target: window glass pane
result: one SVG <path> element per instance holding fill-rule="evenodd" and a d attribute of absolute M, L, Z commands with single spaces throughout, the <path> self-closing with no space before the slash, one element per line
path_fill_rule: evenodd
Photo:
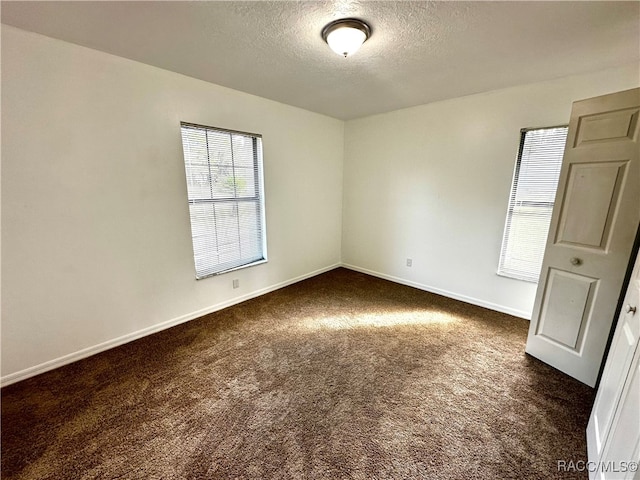
<path fill-rule="evenodd" d="M 232 166 L 231 143 L 231 134 L 223 131 L 218 131 L 211 129 L 207 129 L 208 149 L 212 165 L 225 165 Z"/>
<path fill-rule="evenodd" d="M 256 176 L 253 168 L 241 167 L 236 166 L 234 170 L 235 186 L 235 190 L 236 196 L 240 198 L 253 197 L 256 195 L 255 185 L 256 181 Z"/>
<path fill-rule="evenodd" d="M 187 130 L 183 129 L 182 134 L 183 145 L 186 168 L 186 175 L 189 199 L 204 198 L 210 198 L 211 194 L 210 183 L 210 176 L 207 145 L 206 142 L 206 132 L 202 130 L 195 130 L 191 129 Z"/>
<path fill-rule="evenodd" d="M 260 213 L 259 202 L 255 201 L 243 202 L 238 205 L 241 220 L 239 227 L 240 247 L 244 255 L 254 258 L 260 256 L 261 244 L 261 239 L 257 232 L 259 231 Z"/>
<path fill-rule="evenodd" d="M 216 203 L 215 208 L 216 217 L 218 228 L 218 239 L 220 245 L 239 244 L 238 223 L 238 216 L 235 202 L 230 203 Z"/>
<path fill-rule="evenodd" d="M 253 138 L 242 135 L 233 135 L 233 160 L 236 167 L 249 167 L 253 169 L 254 165 L 254 142 Z"/>
<path fill-rule="evenodd" d="M 221 199 L 226 198 L 226 199 L 235 198 L 235 191 L 234 187 L 235 183 L 234 170 L 230 164 L 229 166 L 212 166 L 212 184 L 213 198 Z"/>

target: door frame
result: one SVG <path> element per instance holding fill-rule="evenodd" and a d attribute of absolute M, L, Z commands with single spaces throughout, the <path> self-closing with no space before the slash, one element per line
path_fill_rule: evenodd
<path fill-rule="evenodd" d="M 624 278 L 622 287 L 615 311 L 614 318 L 605 347 L 602 361 L 599 370 L 594 389 L 596 391 L 598 390 L 602 377 L 607 359 L 622 310 L 624 302 L 625 294 L 629 286 L 634 267 L 640 248 L 640 225 L 639 223 L 631 253 L 631 255 Z"/>

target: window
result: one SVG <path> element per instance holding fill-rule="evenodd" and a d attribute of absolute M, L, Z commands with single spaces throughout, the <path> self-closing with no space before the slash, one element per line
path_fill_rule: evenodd
<path fill-rule="evenodd" d="M 266 243 L 262 178 L 262 151 L 261 136 L 185 123 L 181 123 L 181 127 L 196 274 L 196 278 L 200 279 L 240 267 L 266 261 Z"/>
<path fill-rule="evenodd" d="M 509 202 L 498 270 L 499 275 L 538 283 L 553 208 L 567 134 L 567 126 L 522 130 L 519 153 L 517 158 Z"/>

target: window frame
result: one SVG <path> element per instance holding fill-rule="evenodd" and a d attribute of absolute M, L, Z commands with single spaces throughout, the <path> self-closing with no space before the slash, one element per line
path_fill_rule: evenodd
<path fill-rule="evenodd" d="M 201 280 L 261 264 L 268 263 L 264 179 L 262 145 L 262 135 L 248 132 L 188 122 L 180 121 L 180 134 L 183 153 L 183 161 L 185 169 L 185 185 L 187 189 L 187 204 L 189 208 L 189 218 L 195 275 L 196 280 Z M 254 195 L 250 197 L 214 197 L 213 192 L 210 198 L 190 198 L 189 187 L 189 169 L 183 134 L 183 128 L 201 130 L 208 132 L 225 133 L 231 135 L 231 149 L 233 149 L 233 134 L 251 138 L 252 142 L 254 181 Z M 250 260 L 244 263 L 208 273 L 199 272 L 196 260 L 196 244 L 194 240 L 194 227 L 191 214 L 191 206 L 199 204 L 233 204 L 236 211 L 239 204 L 245 201 L 255 203 L 259 208 L 258 223 L 256 233 L 259 237 L 257 244 L 260 245 L 261 258 Z M 234 185 L 236 180 L 235 166 L 232 162 Z M 207 141 L 207 157 L 209 157 L 209 145 Z M 209 185 L 213 189 L 212 181 L 209 177 Z M 212 231 L 218 232 L 215 226 Z"/>
<path fill-rule="evenodd" d="M 497 275 L 507 278 L 538 284 L 540 271 L 534 279 L 533 274 L 527 274 L 524 269 L 517 273 L 515 269 L 506 267 L 505 266 L 509 241 L 514 241 L 511 237 L 514 212 L 516 206 L 517 189 L 522 186 L 519 182 L 527 133 L 532 131 L 561 129 L 565 129 L 565 141 L 562 147 L 560 162 L 558 169 L 558 177 L 552 202 L 530 202 L 538 205 L 544 204 L 551 207 L 551 213 L 549 217 L 549 229 L 552 218 L 556 200 L 559 177 L 561 172 L 568 131 L 568 124 L 562 124 L 549 126 L 524 128 L 520 129 L 520 140 L 509 195 L 507 209 L 499 255 Z M 544 249 L 546 249 L 546 243 L 548 236 L 548 229 L 542 246 L 543 249 L 541 263 L 544 258 Z"/>

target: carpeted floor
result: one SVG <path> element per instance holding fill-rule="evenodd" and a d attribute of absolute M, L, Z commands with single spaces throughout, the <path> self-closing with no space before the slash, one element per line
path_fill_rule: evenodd
<path fill-rule="evenodd" d="M 340 268 L 322 275 L 2 389 L 2 479 L 184 479 L 247 478 L 264 479 L 516 479 L 587 478 L 584 473 L 558 473 L 557 460 L 585 461 L 585 429 L 594 396 L 593 390 L 524 354 L 528 322 L 523 320 Z"/>

